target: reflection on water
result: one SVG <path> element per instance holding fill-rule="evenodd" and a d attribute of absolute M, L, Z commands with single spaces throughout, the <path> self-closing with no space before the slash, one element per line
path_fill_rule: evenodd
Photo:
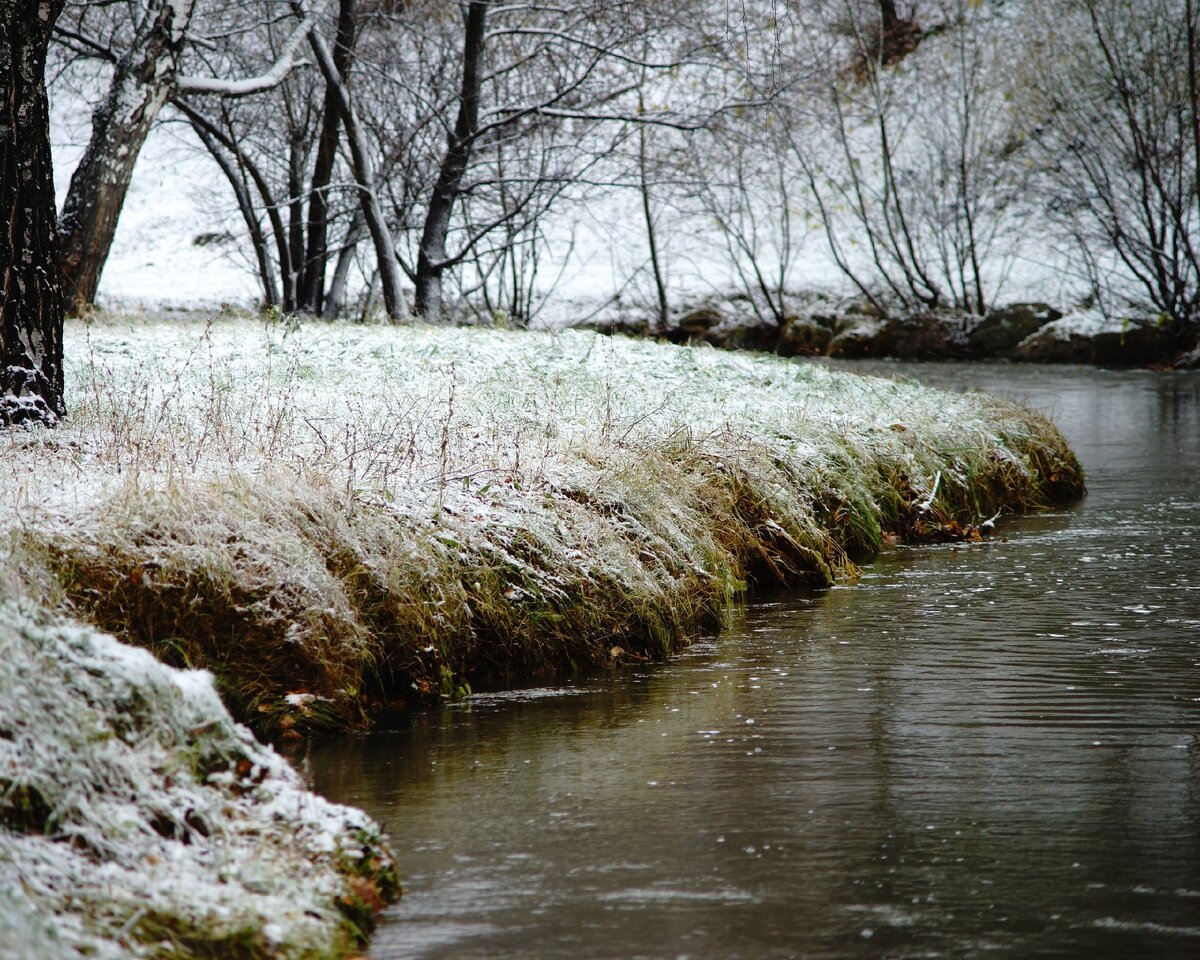
<path fill-rule="evenodd" d="M 361 805 L 385 824 L 401 857 L 407 894 L 388 914 L 372 948 L 373 957 L 754 958 L 791 957 L 1199 957 L 1200 942 L 1200 377 L 969 366 L 889 367 L 953 388 L 972 383 L 1023 399 L 1054 414 L 1088 468 L 1091 497 L 1077 508 L 1008 524 L 1006 543 L 895 550 L 868 568 L 859 582 L 817 595 L 766 596 L 734 614 L 728 631 L 669 663 L 560 690 L 477 699 L 468 706 L 415 716 L 405 730 L 327 744 L 310 757 L 314 785 L 333 798 Z"/>

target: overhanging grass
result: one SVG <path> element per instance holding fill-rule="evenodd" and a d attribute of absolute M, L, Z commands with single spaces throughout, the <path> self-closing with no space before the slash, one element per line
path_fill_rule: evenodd
<path fill-rule="evenodd" d="M 663 655 L 716 624 L 730 598 L 755 582 L 828 584 L 880 548 L 887 534 L 920 539 L 961 536 L 996 512 L 1034 509 L 1082 493 L 1081 468 L 1051 423 L 1023 407 L 976 395 L 952 395 L 792 362 L 572 334 L 561 336 L 420 328 L 389 330 L 320 326 L 284 330 L 242 322 L 178 329 L 163 323 L 73 331 L 88 360 L 73 371 L 76 417 L 67 429 L 13 440 L 9 460 L 26 484 L 7 506 L 7 577 L 173 663 L 212 669 L 235 713 L 267 732 L 355 726 L 386 710 L 471 689 L 516 684 L 558 671 Z M 148 346 L 158 357 L 149 367 L 126 353 Z"/>

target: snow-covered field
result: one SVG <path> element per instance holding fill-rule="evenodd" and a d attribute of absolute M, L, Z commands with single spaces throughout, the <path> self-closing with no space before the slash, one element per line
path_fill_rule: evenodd
<path fill-rule="evenodd" d="M 818 364 L 608 337 L 587 332 L 533 333 L 489 329 L 276 322 L 190 316 L 167 320 L 121 319 L 68 323 L 66 333 L 68 422 L 51 434 L 8 434 L 0 521 L 31 520 L 45 513 L 85 511 L 115 496 L 130 484 L 197 484 L 237 474 L 252 479 L 274 470 L 319 471 L 350 488 L 398 503 L 412 496 L 437 505 L 461 494 L 497 500 L 579 469 L 579 459 L 594 460 L 585 469 L 611 472 L 642 448 L 669 437 L 700 446 L 727 432 L 755 438 L 781 456 L 817 469 L 844 447 L 860 458 L 884 452 L 899 457 L 917 490 L 932 484 L 936 471 L 919 462 L 929 449 L 951 449 L 958 440 L 1020 460 L 1002 447 L 1009 432 L 1027 430 L 1030 414 L 980 394 L 947 395 L 910 381 L 892 381 L 832 371 Z M 908 443 L 907 432 L 919 434 L 920 444 Z"/>

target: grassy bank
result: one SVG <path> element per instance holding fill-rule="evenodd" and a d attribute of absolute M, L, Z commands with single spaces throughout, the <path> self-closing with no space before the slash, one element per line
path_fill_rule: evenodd
<path fill-rule="evenodd" d="M 9 960 L 92 958 L 331 958 L 344 956 L 360 943 L 376 908 L 396 893 L 395 870 L 375 824 L 359 811 L 331 804 L 308 792 L 288 763 L 232 721 L 206 674 L 171 670 L 145 652 L 0 596 L 0 959 Z"/>
<path fill-rule="evenodd" d="M 14 431 L 0 440 L 0 574 L 14 590 L 54 603 L 178 665 L 211 668 L 233 713 L 273 735 L 352 725 L 420 700 L 529 680 L 552 672 L 662 655 L 717 621 L 728 599 L 753 581 L 832 583 L 889 537 L 954 537 L 1003 510 L 1024 510 L 1080 495 L 1082 471 L 1053 425 L 1027 409 L 979 395 L 947 395 L 917 385 L 832 372 L 817 365 L 576 333 L 558 335 L 417 327 L 395 329 L 222 320 L 216 323 L 106 321 L 68 328 L 70 422 L 52 433 Z"/>

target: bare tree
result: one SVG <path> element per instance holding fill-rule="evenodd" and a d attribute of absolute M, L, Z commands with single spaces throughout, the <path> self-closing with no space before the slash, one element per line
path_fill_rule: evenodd
<path fill-rule="evenodd" d="M 703 90 L 697 74 L 710 64 L 706 38 L 676 27 L 678 11 L 628 0 L 590 0 L 569 9 L 541 0 L 517 4 L 475 0 L 465 4 L 457 37 L 447 37 L 443 19 L 412 14 L 407 23 L 414 49 L 443 48 L 434 61 L 453 65 L 454 89 L 426 80 L 430 72 L 396 79 L 394 100 L 409 114 L 392 122 L 403 148 L 397 155 L 399 187 L 393 187 L 393 218 L 403 233 L 416 239 L 406 267 L 416 286 L 416 310 L 434 322 L 444 316 L 443 276 L 470 261 L 504 250 L 493 245 L 501 237 L 526 245 L 540 234 L 534 225 L 554 201 L 579 192 L 599 163 L 643 124 L 695 125 L 708 105 L 700 95 L 672 108 L 638 109 L 638 91 L 645 73 L 661 78 L 679 71 Z"/>
<path fill-rule="evenodd" d="M 694 197 L 706 220 L 715 226 L 719 243 L 757 320 L 782 325 L 787 319 L 786 292 L 787 279 L 798 254 L 808 199 L 806 191 L 795 189 L 800 178 L 790 150 L 787 105 L 772 103 L 744 115 L 722 117 L 721 121 L 691 139 L 690 152 Z"/>
<path fill-rule="evenodd" d="M 1176 323 L 1184 336 L 1194 336 L 1200 321 L 1200 103 L 1198 71 L 1198 12 L 1195 0 L 1148 0 L 1135 6 L 1111 0 L 1073 0 L 1056 11 L 1052 32 L 1045 14 L 1033 20 L 1027 40 L 1042 68 L 1026 77 L 1034 112 L 1030 142 L 1044 172 L 1049 211 L 1071 241 L 1102 305 L 1109 309 L 1146 302 Z"/>
<path fill-rule="evenodd" d="M 63 298 L 58 266 L 53 177 L 50 152 L 48 107 L 44 79 L 47 51 L 53 26 L 62 9 L 63 0 L 34 3 L 6 3 L 0 6 L 0 70 L 4 92 L 0 113 L 0 219 L 6 225 L 0 234 L 0 424 L 36 421 L 51 424 L 65 413 L 62 348 Z"/>
<path fill-rule="evenodd" d="M 360 28 L 358 0 L 339 0 L 331 69 L 325 77 L 326 84 L 319 137 L 313 171 L 309 187 L 306 223 L 307 237 L 303 264 L 300 273 L 297 296 L 298 310 L 320 316 L 326 305 L 326 271 L 329 258 L 329 236 L 331 207 L 329 193 L 336 167 L 343 111 L 350 108 L 348 88 Z"/>
<path fill-rule="evenodd" d="M 451 262 L 447 255 L 446 244 L 453 207 L 458 198 L 474 144 L 479 132 L 480 102 L 484 78 L 482 63 L 487 36 L 486 31 L 490 0 L 472 0 L 468 3 L 464 21 L 461 83 L 456 121 L 448 134 L 446 147 L 428 204 L 416 265 L 416 312 L 432 322 L 440 319 L 442 308 L 442 275 Z"/>
<path fill-rule="evenodd" d="M 93 303 L 137 159 L 153 124 L 170 98 L 179 93 L 240 97 L 252 95 L 277 85 L 296 64 L 296 53 L 316 19 L 312 15 L 293 30 L 274 63 L 257 76 L 233 79 L 228 75 L 186 75 L 181 68 L 186 51 L 209 45 L 196 28 L 203 18 L 196 13 L 205 0 L 141 0 L 127 4 L 74 1 L 70 15 L 57 31 L 62 43 L 77 54 L 95 57 L 109 64 L 112 74 L 106 98 L 93 111 L 91 140 L 73 175 L 60 218 L 61 263 L 68 308 L 77 309 Z"/>
<path fill-rule="evenodd" d="M 372 241 L 388 316 L 396 321 L 407 313 L 403 276 L 378 188 L 387 163 L 371 133 L 372 118 L 364 113 L 350 77 L 362 43 L 386 49 L 378 35 L 386 32 L 391 15 L 372 3 L 340 0 L 332 23 L 321 18 L 306 37 L 317 70 L 292 71 L 281 83 L 253 98 L 201 98 L 180 93 L 171 101 L 188 121 L 227 179 L 247 230 L 265 303 L 285 311 L 335 316 L 343 306 L 349 268 L 357 245 L 364 236 Z M 227 30 L 213 56 L 223 72 L 253 73 L 271 62 L 294 36 L 298 24 L 313 17 L 315 8 L 304 2 L 289 3 L 295 17 L 272 19 L 274 0 L 261 0 L 255 5 L 245 5 L 236 29 Z M 370 69 L 385 69 L 387 61 L 368 58 Z"/>
<path fill-rule="evenodd" d="M 878 11 L 869 11 L 867 21 L 851 0 L 843 0 L 829 9 L 837 13 L 841 36 L 820 18 L 802 25 L 800 33 L 810 62 L 825 65 L 799 85 L 803 108 L 782 120 L 789 144 L 812 194 L 835 261 L 852 283 L 883 312 L 890 302 L 909 312 L 949 307 L 968 315 L 983 315 L 990 305 L 992 292 L 1002 281 L 1011 252 L 1002 248 L 1012 239 L 1010 213 L 1023 178 L 1003 146 L 1011 136 L 1005 118 L 999 41 L 987 18 L 993 13 L 967 0 L 954 4 L 953 29 L 937 38 L 941 55 L 892 67 L 878 43 Z M 838 66 L 849 61 L 855 70 Z"/>
<path fill-rule="evenodd" d="M 360 199 L 362 214 L 375 247 L 377 267 L 381 281 L 387 316 L 392 321 L 403 319 L 407 310 L 401 284 L 401 273 L 390 228 L 386 221 L 370 164 L 369 147 L 343 76 L 322 37 L 316 30 L 309 34 L 310 42 L 327 85 L 327 103 L 335 104 L 346 131 L 353 173 Z M 343 0 L 343 12 L 353 18 L 353 6 Z M 318 175 L 325 175 L 318 166 Z"/>

